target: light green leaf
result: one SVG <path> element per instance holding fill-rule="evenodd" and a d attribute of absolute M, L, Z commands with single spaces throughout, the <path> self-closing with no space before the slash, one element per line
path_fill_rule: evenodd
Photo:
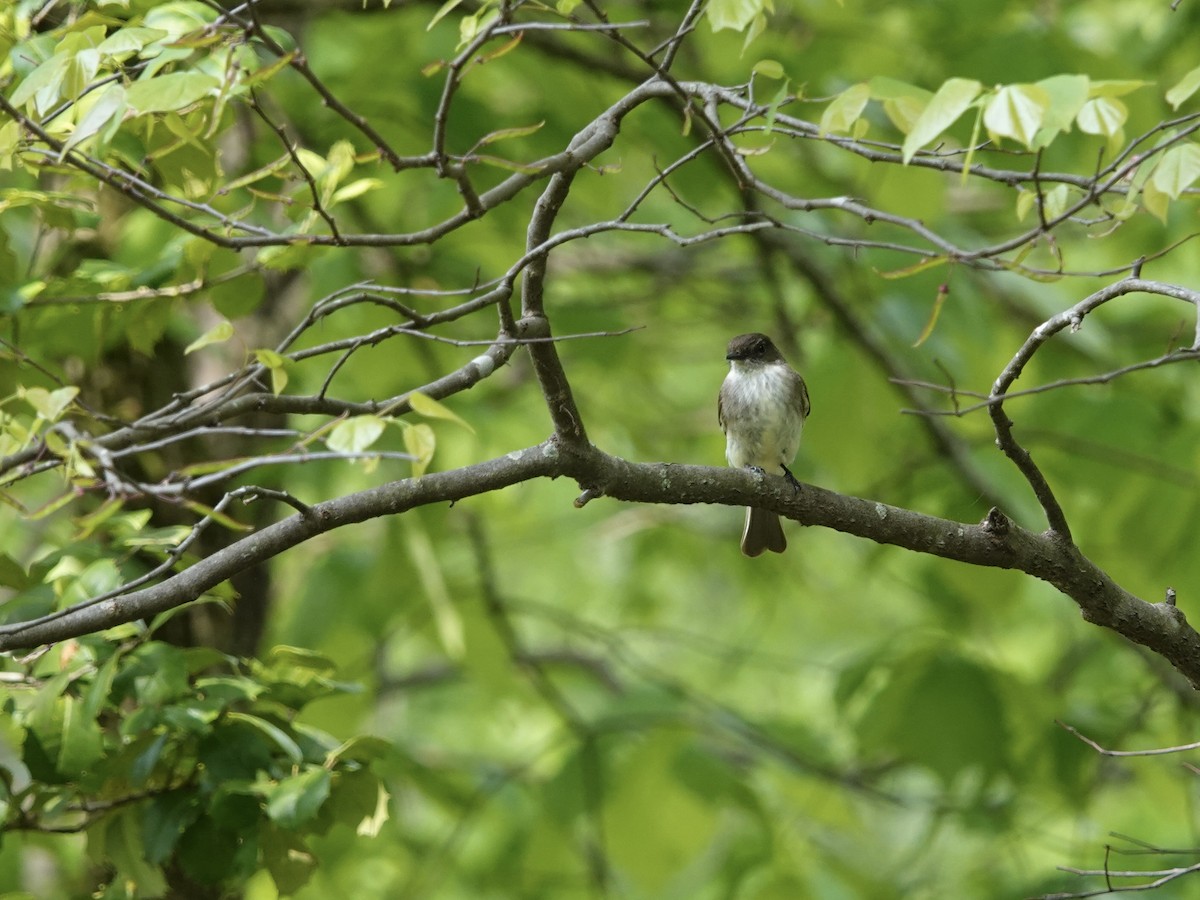
<path fill-rule="evenodd" d="M 340 188 L 334 192 L 330 201 L 331 206 L 360 196 L 382 186 L 384 182 L 377 178 L 362 178 L 354 181 Z"/>
<path fill-rule="evenodd" d="M 148 113 L 180 110 L 198 101 L 220 86 L 220 82 L 216 78 L 199 72 L 175 72 L 135 82 L 127 89 L 127 102 L 132 109 L 142 113 Z"/>
<path fill-rule="evenodd" d="M 275 395 L 279 395 L 288 383 L 289 376 L 286 367 L 288 360 L 277 352 L 266 348 L 253 351 L 257 361 L 269 370 L 272 381 L 272 391 Z"/>
<path fill-rule="evenodd" d="M 767 20 L 765 15 L 759 15 L 754 17 L 750 25 L 745 31 L 741 53 L 744 54 L 749 47 L 766 29 Z"/>
<path fill-rule="evenodd" d="M 63 697 L 63 710 L 62 741 L 58 763 L 60 771 L 72 773 L 87 772 L 104 754 L 103 739 L 100 728 L 95 719 L 87 714 L 87 709 L 84 702 L 68 695 Z"/>
<path fill-rule="evenodd" d="M 984 115 L 984 124 L 993 136 L 1011 138 L 1028 147 L 1032 145 L 1034 137 L 1043 123 L 1045 114 L 1051 103 L 1051 97 L 1044 88 L 1033 84 L 1018 84 L 1001 87 L 986 105 Z"/>
<path fill-rule="evenodd" d="M 526 136 L 535 133 L 545 125 L 544 120 L 531 125 L 501 129 L 489 133 L 479 140 L 476 146 L 483 146 L 507 139 Z"/>
<path fill-rule="evenodd" d="M 1061 216 L 1067 207 L 1069 196 L 1068 186 L 1064 184 L 1058 184 L 1043 193 L 1043 210 L 1046 220 L 1053 220 Z"/>
<path fill-rule="evenodd" d="M 1173 109 L 1178 109 L 1181 104 L 1192 96 L 1200 87 L 1200 67 L 1196 67 L 1190 71 L 1165 94 L 1165 98 Z"/>
<path fill-rule="evenodd" d="M 1088 98 L 1090 82 L 1087 76 L 1079 75 L 1057 75 L 1037 82 L 1037 86 L 1042 88 L 1050 98 L 1050 104 L 1044 115 L 1042 126 L 1034 140 L 1034 149 L 1047 147 L 1059 133 L 1069 130 L 1080 110 Z"/>
<path fill-rule="evenodd" d="M 1166 151 L 1154 171 L 1151 180 L 1155 187 L 1172 200 L 1177 198 L 1200 177 L 1200 145 L 1189 142 L 1174 147 Z"/>
<path fill-rule="evenodd" d="M 280 367 L 284 365 L 285 361 L 284 357 L 275 351 L 270 349 L 263 348 L 254 351 L 254 355 L 257 361 L 262 365 L 270 369 Z"/>
<path fill-rule="evenodd" d="M 1154 183 L 1153 178 L 1146 183 L 1142 192 L 1142 203 L 1145 209 L 1165 224 L 1166 223 L 1170 198 Z"/>
<path fill-rule="evenodd" d="M 127 107 L 124 87 L 115 82 L 99 93 L 94 101 L 80 119 L 69 137 L 64 144 L 64 151 L 93 136 L 111 122 L 120 119 Z"/>
<path fill-rule="evenodd" d="M 1150 85 L 1154 82 L 1138 80 L 1104 80 L 1090 82 L 1089 97 L 1114 97 L 1126 95 L 1142 87 Z"/>
<path fill-rule="evenodd" d="M 1085 133 L 1112 137 L 1120 132 L 1128 114 L 1127 108 L 1121 101 L 1102 96 L 1087 101 L 1080 110 L 1077 119 L 1080 129 Z"/>
<path fill-rule="evenodd" d="M 21 396 L 35 411 L 41 417 L 48 422 L 54 422 L 58 420 L 69 405 L 79 393 L 79 388 L 72 386 L 68 386 L 51 391 L 41 388 L 22 388 L 20 392 Z"/>
<path fill-rule="evenodd" d="M 378 783 L 375 809 L 372 814 L 364 817 L 356 826 L 356 834 L 361 837 L 375 837 L 379 835 L 383 826 L 390 818 L 389 794 L 382 783 Z"/>
<path fill-rule="evenodd" d="M 359 415 L 339 422 L 331 431 L 326 439 L 326 443 L 332 450 L 342 453 L 358 453 L 371 446 L 381 436 L 386 424 L 380 417 L 372 415 Z"/>
<path fill-rule="evenodd" d="M 904 164 L 908 163 L 917 150 L 934 140 L 963 114 L 981 90 L 981 84 L 975 80 L 951 78 L 941 86 L 919 116 L 905 139 L 902 150 Z"/>
<path fill-rule="evenodd" d="M 70 60 L 64 72 L 62 88 L 62 93 L 65 98 L 72 99 L 78 98 L 87 88 L 98 71 L 100 60 L 100 53 L 94 48 L 86 48 L 70 55 Z"/>
<path fill-rule="evenodd" d="M 70 59 L 65 55 L 56 55 L 42 63 L 27 76 L 8 99 L 12 105 L 19 108 L 25 105 L 32 99 L 37 112 L 44 113 L 58 100 L 60 90 Z"/>
<path fill-rule="evenodd" d="M 430 30 L 447 15 L 463 2 L 463 0 L 447 0 L 438 10 L 428 24 L 426 30 Z"/>
<path fill-rule="evenodd" d="M 863 82 L 852 86 L 836 96 L 823 113 L 820 123 L 820 132 L 822 136 L 830 132 L 841 133 L 849 132 L 854 123 L 859 118 L 871 95 L 868 85 Z"/>
<path fill-rule="evenodd" d="M 424 423 L 414 424 L 402 422 L 404 444 L 408 453 L 414 457 L 413 464 L 413 476 L 418 479 L 425 473 L 431 460 L 436 447 L 436 438 L 432 429 Z"/>
<path fill-rule="evenodd" d="M 97 50 L 103 55 L 111 57 L 118 57 L 139 51 L 146 46 L 168 36 L 168 32 L 156 28 L 136 27 L 127 27 L 119 30 L 110 35 L 97 46 Z"/>
<path fill-rule="evenodd" d="M 881 101 L 907 99 L 919 100 L 923 108 L 933 96 L 929 91 L 914 85 L 885 76 L 875 76 L 869 80 L 868 84 L 871 92 L 871 98 Z"/>
<path fill-rule="evenodd" d="M 768 0 L 711 0 L 706 9 L 706 14 L 713 32 L 725 29 L 742 30 L 751 24 L 756 16 L 760 16 L 769 5 Z"/>
<path fill-rule="evenodd" d="M 1018 221 L 1024 221 L 1036 202 L 1037 196 L 1036 191 L 1026 190 L 1021 190 L 1018 194 L 1016 205 L 1016 213 Z"/>
<path fill-rule="evenodd" d="M 762 59 L 752 67 L 752 71 L 755 73 L 771 79 L 777 80 L 785 78 L 785 71 L 781 63 L 773 59 Z"/>
<path fill-rule="evenodd" d="M 234 334 L 234 326 L 225 319 L 217 324 L 187 346 L 184 351 L 186 355 L 211 344 L 219 343 L 229 340 Z"/>
<path fill-rule="evenodd" d="M 439 402 L 418 391 L 412 391 L 407 398 L 412 410 L 425 417 L 441 419 L 455 422 L 473 434 L 475 433 L 472 426 Z"/>

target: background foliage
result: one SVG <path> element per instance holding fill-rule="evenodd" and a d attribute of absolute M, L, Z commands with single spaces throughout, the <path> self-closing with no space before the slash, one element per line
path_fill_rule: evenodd
<path fill-rule="evenodd" d="M 6 660 L 0 755 L 0 882 L 30 895 L 321 897 L 1015 897 L 1097 889 L 1105 883 L 1055 868 L 1164 869 L 1196 863 L 1193 773 L 1174 757 L 1107 759 L 1057 725 L 1060 719 L 1107 747 L 1144 748 L 1194 740 L 1196 694 L 1166 662 L 1082 621 L 1072 603 L 1043 582 L 791 525 L 786 556 L 748 561 L 736 551 L 740 512 L 729 507 L 595 504 L 575 510 L 572 484 L 540 480 L 320 535 L 186 608 Z M 648 51 L 695 13 L 682 3 L 456 5 L 264 2 L 234 9 L 194 0 L 58 3 L 18 1 L 0 11 L 6 117 L 0 120 L 0 454 L 21 461 L 4 475 L 0 538 L 4 622 L 14 623 L 102 595 L 162 565 L 181 567 L 296 509 L 414 473 L 454 469 L 541 442 L 553 427 L 525 352 L 470 390 L 386 405 L 472 360 L 497 334 L 492 306 L 435 321 L 515 266 L 552 160 L 585 124 L 653 73 L 615 34 Z M 561 243 L 550 256 L 544 303 L 557 335 L 601 335 L 557 345 L 593 444 L 624 459 L 722 464 L 714 401 L 730 335 L 768 330 L 807 379 L 815 407 L 795 471 L 809 483 L 968 523 L 995 506 L 1039 531 L 1045 516 L 1017 471 L 998 451 L 986 411 L 937 418 L 975 398 L 912 386 L 921 381 L 983 395 L 1035 326 L 1146 260 L 1145 276 L 1195 286 L 1196 53 L 1197 6 L 1160 0 L 979 4 L 792 1 L 775 5 L 712 3 L 680 40 L 673 76 L 736 88 L 770 109 L 733 140 L 757 178 L 817 205 L 767 204 L 713 151 L 662 173 L 705 141 L 699 103 L 686 116 L 668 96 L 632 110 L 613 147 L 576 175 L 555 231 L 614 220 L 652 183 L 627 228 Z M 1011 400 L 1006 408 L 1059 495 L 1079 546 L 1131 592 L 1157 599 L 1173 585 L 1186 612 L 1200 573 L 1195 554 L 1200 389 L 1185 362 Z M 1112 303 L 1034 358 L 1019 387 L 1093 376 L 1169 353 L 1193 336 L 1194 310 L 1142 293 Z M 224 426 L 199 421 L 182 441 L 143 444 L 111 469 L 89 441 L 239 370 L 267 400 Z M 467 172 L 477 196 L 523 175 L 536 187 L 438 234 L 409 239 L 472 204 L 448 160 Z M 497 30 L 507 19 L 579 28 Z M 263 489 L 250 507 L 227 493 L 249 483 Z M 1155 896 L 1187 896 L 1183 877 Z M 1047 172 L 1018 182 L 988 172 Z M 415 309 L 416 326 L 386 332 Z"/>

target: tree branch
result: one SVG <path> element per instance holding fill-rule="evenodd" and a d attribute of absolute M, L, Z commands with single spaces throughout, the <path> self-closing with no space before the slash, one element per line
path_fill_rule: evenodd
<path fill-rule="evenodd" d="M 537 478 L 567 476 L 577 481 L 589 500 L 602 496 L 629 502 L 752 506 L 769 509 L 804 525 L 817 525 L 885 544 L 979 566 L 1020 570 L 1054 586 L 1078 605 L 1085 620 L 1112 630 L 1164 657 L 1200 690 L 1200 635 L 1189 625 L 1182 611 L 1171 602 L 1149 603 L 1128 592 L 1071 544 L 1052 532 L 1036 533 L 1021 528 L 994 509 L 978 524 L 960 523 L 806 484 L 798 494 L 785 479 L 733 469 L 663 463 L 635 463 L 609 455 L 588 444 L 552 438 L 538 445 L 456 470 L 399 481 L 311 506 L 307 514 L 298 514 L 249 535 L 156 585 L 90 605 L 65 609 L 33 624 L 16 622 L 0 626 L 0 651 L 23 649 L 75 637 L 153 615 L 195 599 L 237 573 L 332 529 L 430 504 L 459 500 Z"/>

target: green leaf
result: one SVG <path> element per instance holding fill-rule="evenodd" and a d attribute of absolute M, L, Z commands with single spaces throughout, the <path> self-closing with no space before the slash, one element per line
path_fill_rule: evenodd
<path fill-rule="evenodd" d="M 1158 187 L 1151 178 L 1145 185 L 1141 197 L 1142 205 L 1148 211 L 1166 225 L 1170 197 Z"/>
<path fill-rule="evenodd" d="M 142 814 L 141 830 L 145 841 L 144 855 L 147 862 L 156 865 L 167 862 L 186 829 L 198 819 L 201 811 L 195 793 L 190 790 L 177 790 L 151 797 Z"/>
<path fill-rule="evenodd" d="M 146 46 L 169 36 L 167 32 L 157 28 L 135 27 L 125 27 L 114 32 L 110 35 L 97 46 L 97 50 L 103 55 L 111 57 L 121 57 L 141 50 Z"/>
<path fill-rule="evenodd" d="M 186 355 L 211 344 L 219 343 L 229 340 L 235 333 L 233 325 L 228 320 L 223 320 L 185 347 L 184 354 Z"/>
<path fill-rule="evenodd" d="M 289 376 L 286 367 L 289 361 L 280 354 L 272 350 L 263 348 L 254 351 L 254 356 L 259 363 L 269 370 L 272 382 L 272 391 L 275 395 L 279 395 L 288 383 Z"/>
<path fill-rule="evenodd" d="M 1161 192 L 1171 199 L 1176 199 L 1200 177 L 1200 145 L 1191 142 L 1187 142 L 1167 150 L 1154 170 L 1151 181 Z"/>
<path fill-rule="evenodd" d="M 303 759 L 303 754 L 296 742 L 277 726 L 259 716 L 238 712 L 229 712 L 225 718 L 231 722 L 240 722 L 250 726 L 258 731 L 287 756 L 293 764 L 300 764 Z"/>
<path fill-rule="evenodd" d="M 1191 97 L 1200 87 L 1200 65 L 1190 71 L 1165 94 L 1165 98 L 1172 108 L 1177 110 L 1181 104 Z"/>
<path fill-rule="evenodd" d="M 436 448 L 436 438 L 432 428 L 423 423 L 414 424 L 402 422 L 404 444 L 407 452 L 414 457 L 413 464 L 413 476 L 417 478 L 421 477 L 427 469 Z"/>
<path fill-rule="evenodd" d="M 62 87 L 62 95 L 67 99 L 76 99 L 87 89 L 99 68 L 100 60 L 100 53 L 94 48 L 86 48 L 70 54 L 69 62 L 64 72 Z"/>
<path fill-rule="evenodd" d="M 153 737 L 134 757 L 129 767 L 128 777 L 131 785 L 136 788 L 144 786 L 153 774 L 168 740 L 167 732 L 161 732 Z"/>
<path fill-rule="evenodd" d="M 280 828 L 263 829 L 260 839 L 262 863 L 269 873 L 280 896 L 292 896 L 307 884 L 316 868 L 317 861 L 300 838 Z"/>
<path fill-rule="evenodd" d="M 212 817 L 205 815 L 189 826 L 178 842 L 175 856 L 184 871 L 192 880 L 201 884 L 215 885 L 238 876 L 245 878 L 256 868 L 255 861 L 261 839 L 258 826 L 245 826 L 237 830 L 221 827 Z"/>
<path fill-rule="evenodd" d="M 934 140 L 966 111 L 982 88 L 979 82 L 967 79 L 951 78 L 941 86 L 922 112 L 905 139 L 902 150 L 904 164 L 908 163 L 917 150 Z"/>
<path fill-rule="evenodd" d="M 544 120 L 532 125 L 501 129 L 488 133 L 478 141 L 477 146 L 488 145 L 502 140 L 526 136 L 533 134 L 540 130 L 545 124 Z"/>
<path fill-rule="evenodd" d="M 35 411 L 38 415 L 48 422 L 54 422 L 58 420 L 70 404 L 79 393 L 79 388 L 72 386 L 68 386 L 51 391 L 41 388 L 35 388 L 21 389 L 21 396 Z"/>
<path fill-rule="evenodd" d="M 1080 110 L 1087 100 L 1090 82 L 1087 76 L 1079 75 L 1057 75 L 1037 82 L 1037 86 L 1043 89 L 1050 98 L 1050 106 L 1046 109 L 1041 128 L 1034 141 L 1034 149 L 1047 147 L 1060 132 L 1069 131 Z"/>
<path fill-rule="evenodd" d="M 1127 107 L 1121 101 L 1105 96 L 1101 96 L 1087 101 L 1080 110 L 1076 120 L 1082 132 L 1110 137 L 1119 133 L 1128 115 Z"/>
<path fill-rule="evenodd" d="M 180 649 L 161 642 L 155 641 L 143 645 L 131 654 L 130 664 L 117 678 L 115 690 L 130 691 L 133 698 L 146 708 L 160 706 L 189 693 L 188 674 L 183 654 Z"/>
<path fill-rule="evenodd" d="M 752 67 L 752 71 L 755 73 L 771 79 L 778 80 L 785 78 L 785 71 L 781 63 L 773 59 L 762 59 Z"/>
<path fill-rule="evenodd" d="M 72 696 L 64 696 L 63 704 L 62 740 L 58 768 L 62 773 L 76 777 L 91 770 L 95 763 L 103 757 L 105 751 L 102 732 L 96 720 L 89 715 L 86 704 Z"/>
<path fill-rule="evenodd" d="M 283 828 L 295 829 L 311 820 L 316 814 L 329 795 L 331 783 L 331 773 L 323 767 L 313 767 L 297 775 L 282 780 L 268 792 L 266 807 L 267 815 Z"/>
<path fill-rule="evenodd" d="M 280 644 L 272 647 L 266 656 L 265 661 L 272 671 L 298 668 L 329 675 L 336 673 L 337 666 L 334 661 L 324 654 L 302 647 Z"/>
<path fill-rule="evenodd" d="M 24 590 L 35 583 L 26 572 L 23 566 L 7 553 L 0 552 L 0 586 L 13 588 L 19 591 Z"/>
<path fill-rule="evenodd" d="M 830 132 L 847 133 L 858 119 L 871 96 L 871 91 L 867 84 L 861 83 L 852 86 L 836 96 L 823 113 L 820 122 L 820 132 L 822 136 Z"/>
<path fill-rule="evenodd" d="M 392 752 L 393 746 L 391 742 L 383 738 L 372 735 L 358 735 L 351 738 L 329 752 L 325 764 L 327 768 L 331 768 L 335 765 L 353 761 L 367 763 L 384 757 Z"/>
<path fill-rule="evenodd" d="M 1016 202 L 1016 214 L 1018 221 L 1023 221 L 1035 205 L 1037 198 L 1037 192 L 1029 190 L 1020 190 Z"/>
<path fill-rule="evenodd" d="M 126 97 L 128 104 L 133 110 L 143 113 L 151 113 L 182 110 L 219 88 L 220 82 L 211 76 L 197 72 L 175 72 L 135 82 L 128 87 Z"/>
<path fill-rule="evenodd" d="M 408 395 L 407 399 L 413 411 L 425 417 L 441 419 L 454 422 L 473 434 L 474 430 L 469 424 L 438 401 L 418 391 L 413 391 Z"/>
<path fill-rule="evenodd" d="M 1042 126 L 1046 111 L 1052 102 L 1050 96 L 1044 88 L 1033 84 L 1020 84 L 1001 87 L 987 104 L 984 113 L 984 125 L 994 137 L 1009 137 L 1030 148 L 1037 132 Z"/>
<path fill-rule="evenodd" d="M 767 0 L 710 0 L 706 10 L 706 14 L 713 32 L 725 29 L 741 31 L 752 23 L 755 18 L 763 13 L 768 4 Z"/>
<path fill-rule="evenodd" d="M 13 93 L 9 100 L 12 105 L 19 108 L 26 105 L 30 100 L 34 100 L 34 108 L 39 114 L 44 113 L 59 99 L 61 86 L 70 60 L 67 55 L 55 55 L 38 66 L 25 78 Z"/>
<path fill-rule="evenodd" d="M 463 0 L 446 0 L 446 2 L 439 8 L 426 27 L 427 31 L 431 30 L 436 24 L 463 2 Z"/>
<path fill-rule="evenodd" d="M 922 345 L 932 333 L 936 325 L 945 301 L 949 294 L 947 286 L 943 283 L 936 292 L 935 301 L 930 316 L 924 328 L 913 345 L 914 348 Z"/>
<path fill-rule="evenodd" d="M 360 415 L 341 421 L 331 430 L 325 440 L 330 449 L 342 453 L 358 453 L 368 448 L 380 437 L 386 425 L 386 421 L 375 415 Z"/>
<path fill-rule="evenodd" d="M 64 144 L 64 151 L 95 135 L 111 123 L 118 122 L 126 109 L 125 90 L 121 84 L 112 84 L 98 94 L 79 121 Z"/>
<path fill-rule="evenodd" d="M 917 100 L 924 106 L 933 96 L 931 92 L 917 86 L 885 76 L 875 76 L 868 81 L 872 99 L 881 101 L 907 99 Z"/>
<path fill-rule="evenodd" d="M 383 186 L 384 182 L 377 178 L 360 178 L 336 190 L 329 201 L 331 206 L 360 196 Z"/>
<path fill-rule="evenodd" d="M 1090 82 L 1089 97 L 1114 97 L 1126 95 L 1137 89 L 1153 84 L 1154 82 L 1138 80 L 1103 80 Z"/>
<path fill-rule="evenodd" d="M 164 896 L 167 890 L 166 881 L 159 867 L 149 865 L 145 859 L 145 839 L 140 826 L 141 815 L 136 807 L 126 807 L 119 810 L 108 824 L 105 842 L 105 863 L 114 867 L 121 877 L 137 885 L 139 894 L 146 896 Z"/>
<path fill-rule="evenodd" d="M 1046 220 L 1053 220 L 1062 215 L 1068 205 L 1069 193 L 1067 184 L 1058 184 L 1043 193 L 1043 210 Z"/>

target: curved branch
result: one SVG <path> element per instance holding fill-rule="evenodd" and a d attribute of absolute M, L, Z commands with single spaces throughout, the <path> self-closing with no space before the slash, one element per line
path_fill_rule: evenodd
<path fill-rule="evenodd" d="M 1063 511 L 1048 482 L 1028 451 L 1018 443 L 1012 432 L 1013 423 L 1003 410 L 1003 401 L 1009 389 L 1040 347 L 1054 335 L 1066 328 L 1078 329 L 1087 315 L 1108 301 L 1130 293 L 1146 293 L 1172 297 L 1192 304 L 1200 311 L 1200 293 L 1173 284 L 1143 279 L 1134 275 L 1099 290 L 1039 325 L 1026 340 L 995 381 L 989 396 L 989 411 L 996 433 L 998 446 L 1014 463 L 1030 485 L 1047 518 L 1051 530 L 1066 541 L 1071 541 L 1070 529 Z M 1200 312 L 1197 319 L 1197 335 L 1192 349 L 1200 348 Z"/>
<path fill-rule="evenodd" d="M 18 622 L 0 626 L 0 651 L 23 649 L 75 637 L 160 613 L 192 600 L 241 571 L 332 529 L 428 504 L 455 501 L 538 478 L 569 476 L 586 491 L 578 506 L 600 495 L 627 502 L 753 506 L 771 510 L 805 525 L 817 525 L 873 541 L 978 566 L 1020 570 L 1052 585 L 1077 603 L 1085 620 L 1112 630 L 1162 656 L 1200 689 L 1200 637 L 1173 602 L 1149 603 L 1128 592 L 1074 546 L 1053 532 L 1033 533 L 1011 522 L 994 508 L 979 524 L 961 523 L 806 484 L 798 494 L 785 479 L 735 469 L 663 463 L 636 463 L 606 454 L 591 445 L 552 438 L 538 445 L 456 470 L 399 481 L 311 506 L 308 510 L 245 537 L 157 585 L 103 601 L 64 610 L 34 623 Z"/>

